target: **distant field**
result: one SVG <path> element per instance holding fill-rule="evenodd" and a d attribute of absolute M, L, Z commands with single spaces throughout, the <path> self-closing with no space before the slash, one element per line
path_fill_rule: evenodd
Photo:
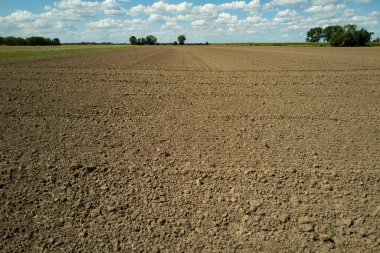
<path fill-rule="evenodd" d="M 92 53 L 117 51 L 121 51 L 136 48 L 136 46 L 118 45 L 65 45 L 61 46 L 0 46 L 0 62 L 11 62 L 24 61 L 44 59 L 62 57 L 81 55 Z"/>

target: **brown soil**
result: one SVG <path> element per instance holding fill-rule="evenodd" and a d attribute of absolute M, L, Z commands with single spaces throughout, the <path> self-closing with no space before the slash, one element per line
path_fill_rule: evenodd
<path fill-rule="evenodd" d="M 299 252 L 380 252 L 380 48 L 214 47 L 145 47 L 130 51 L 69 58 L 0 65 L 0 252 Z"/>

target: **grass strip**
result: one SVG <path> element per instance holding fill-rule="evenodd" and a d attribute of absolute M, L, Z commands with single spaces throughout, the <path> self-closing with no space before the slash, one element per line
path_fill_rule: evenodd
<path fill-rule="evenodd" d="M 4 63 L 11 62 L 15 62 L 36 60 L 45 59 L 65 57 L 82 55 L 96 53 L 108 52 L 129 50 L 137 47 L 138 46 L 120 45 L 64 45 L 60 46 L 0 46 L 0 62 Z"/>

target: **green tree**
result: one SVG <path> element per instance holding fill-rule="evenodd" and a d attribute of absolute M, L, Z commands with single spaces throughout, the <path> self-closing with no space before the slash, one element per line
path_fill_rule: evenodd
<path fill-rule="evenodd" d="M 27 38 L 26 39 L 19 37 L 14 37 L 11 36 L 2 38 L 1 37 L 0 44 L 15 46 L 19 46 L 32 45 L 30 46 L 39 45 L 60 45 L 60 42 L 58 38 L 54 38 L 53 40 L 49 38 L 40 37 L 36 36 Z"/>
<path fill-rule="evenodd" d="M 330 26 L 326 27 L 321 31 L 319 27 L 314 28 L 310 29 L 307 33 L 307 41 L 318 42 L 322 38 L 333 46 L 366 46 L 370 41 L 373 33 L 366 30 L 366 29 L 362 28 L 358 30 L 356 24 L 349 24 L 342 27 L 338 25 Z"/>
<path fill-rule="evenodd" d="M 346 36 L 344 43 L 344 46 L 353 46 L 357 45 L 358 38 L 356 30 L 357 26 L 353 24 L 348 24 L 344 26 L 344 29 Z"/>
<path fill-rule="evenodd" d="M 357 37 L 357 45 L 360 46 L 366 46 L 370 42 L 372 34 L 373 34 L 372 32 L 368 32 L 368 31 L 362 28 L 356 32 Z"/>
<path fill-rule="evenodd" d="M 137 43 L 137 38 L 135 36 L 131 36 L 129 39 L 130 44 L 132 45 L 136 45 Z"/>
<path fill-rule="evenodd" d="M 138 38 L 137 41 L 137 45 L 145 45 L 146 44 L 146 40 L 143 36 L 142 38 Z"/>
<path fill-rule="evenodd" d="M 7 45 L 17 45 L 16 40 L 18 39 L 12 36 L 10 36 L 5 38 L 4 39 L 4 44 Z"/>
<path fill-rule="evenodd" d="M 178 41 L 180 45 L 184 45 L 184 44 L 186 40 L 186 36 L 184 35 L 179 35 L 177 38 Z"/>
<path fill-rule="evenodd" d="M 54 46 L 55 45 L 61 45 L 60 40 L 58 38 L 54 38 L 52 42 Z"/>
<path fill-rule="evenodd" d="M 157 39 L 156 37 L 152 35 L 148 35 L 148 37 L 147 35 L 145 39 L 146 43 L 146 44 L 151 45 L 153 45 L 157 43 Z"/>
<path fill-rule="evenodd" d="M 347 40 L 347 35 L 343 29 L 341 30 L 339 30 L 333 33 L 329 41 L 330 44 L 335 47 L 346 46 L 345 44 Z"/>
<path fill-rule="evenodd" d="M 175 41 L 174 40 L 173 45 L 178 45 L 178 43 L 179 42 Z"/>
<path fill-rule="evenodd" d="M 316 27 L 311 29 L 307 32 L 307 36 L 306 41 L 311 42 L 319 42 L 322 37 L 322 33 L 323 31 L 321 27 Z"/>
<path fill-rule="evenodd" d="M 380 41 L 380 37 L 378 37 L 374 39 L 373 42 L 375 42 L 379 43 Z"/>
<path fill-rule="evenodd" d="M 368 31 L 363 28 L 359 30 L 357 30 L 357 26 L 353 24 L 349 24 L 344 26 L 342 30 L 338 30 L 334 32 L 329 42 L 333 46 L 367 46 L 370 41 L 373 33 Z"/>
<path fill-rule="evenodd" d="M 342 27 L 338 25 L 333 25 L 335 26 L 329 26 L 323 29 L 323 33 L 322 36 L 324 40 L 325 41 L 330 42 L 332 38 L 334 33 L 337 32 L 341 32 L 343 31 L 343 27 Z"/>

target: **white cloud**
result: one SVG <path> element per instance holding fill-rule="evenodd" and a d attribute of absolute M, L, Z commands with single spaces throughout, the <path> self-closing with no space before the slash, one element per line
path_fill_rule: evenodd
<path fill-rule="evenodd" d="M 17 22 L 30 21 L 34 19 L 35 15 L 34 16 L 31 12 L 23 10 L 19 10 L 15 12 L 1 19 L 5 21 Z"/>
<path fill-rule="evenodd" d="M 255 16 L 250 16 L 246 17 L 246 19 L 244 21 L 251 24 L 257 24 L 261 22 L 266 21 L 266 19 L 264 19 L 260 16 L 254 15 Z"/>
<path fill-rule="evenodd" d="M 238 17 L 236 15 L 232 15 L 228 13 L 224 12 L 223 12 L 219 14 L 217 19 L 214 22 L 218 24 L 227 24 L 231 25 L 237 22 L 238 21 Z"/>
<path fill-rule="evenodd" d="M 307 2 L 307 0 L 274 0 L 269 4 L 274 5 L 286 6 L 291 5 L 300 5 L 298 6 L 305 5 Z"/>
<path fill-rule="evenodd" d="M 167 17 L 160 14 L 153 13 L 149 15 L 148 20 L 149 22 L 156 23 L 161 23 L 167 21 Z"/>
<path fill-rule="evenodd" d="M 348 18 L 354 16 L 356 12 L 354 9 L 352 9 L 348 8 L 344 10 L 342 14 L 343 17 Z"/>
<path fill-rule="evenodd" d="M 100 20 L 95 22 L 91 22 L 87 24 L 87 27 L 92 28 L 109 28 L 113 26 L 114 25 L 114 21 L 111 19 L 102 19 L 104 20 Z"/>
<path fill-rule="evenodd" d="M 256 9 L 260 7 L 260 1 L 258 0 L 254 0 L 247 3 L 244 1 L 234 1 L 226 3 L 220 4 L 218 7 L 219 10 L 237 10 L 250 11 L 254 9 Z"/>
<path fill-rule="evenodd" d="M 87 28 L 96 29 L 115 28 L 125 28 L 138 27 L 142 27 L 146 26 L 144 21 L 140 19 L 125 20 L 121 20 L 106 18 L 108 19 L 104 19 L 87 23 L 86 26 Z"/>
<path fill-rule="evenodd" d="M 322 13 L 331 14 L 335 14 L 342 11 L 346 8 L 346 4 L 329 4 L 327 5 L 314 5 L 304 10 L 304 12 L 309 13 Z"/>
<path fill-rule="evenodd" d="M 296 23 L 302 18 L 295 10 L 285 9 L 287 10 L 279 11 L 273 19 L 274 22 L 278 24 L 284 24 L 291 25 L 291 23 Z"/>
<path fill-rule="evenodd" d="M 168 20 L 167 22 L 160 27 L 160 29 L 165 31 L 168 32 L 178 32 L 182 30 L 183 28 L 182 26 L 177 23 L 177 21 L 173 20 Z"/>
<path fill-rule="evenodd" d="M 193 7 L 191 12 L 194 13 L 201 13 L 205 14 L 212 13 L 216 12 L 218 9 L 216 5 L 215 4 L 207 3 L 207 4 L 199 6 L 195 6 Z"/>
<path fill-rule="evenodd" d="M 372 12 L 367 16 L 374 17 L 380 17 L 380 12 L 378 11 L 374 11 Z"/>
<path fill-rule="evenodd" d="M 182 14 L 190 11 L 191 8 L 193 4 L 191 3 L 186 2 L 182 2 L 178 4 L 169 4 L 162 1 L 159 1 L 154 3 L 150 6 L 138 5 L 131 8 L 129 12 L 131 15 L 146 14 L 155 14 L 159 13 L 164 14 Z"/>
<path fill-rule="evenodd" d="M 352 0 L 353 2 L 360 3 L 369 3 L 373 0 Z"/>
<path fill-rule="evenodd" d="M 163 1 L 156 2 L 149 6 L 145 6 L 140 4 L 131 8 L 128 13 L 131 15 L 148 14 L 154 13 L 183 15 L 191 13 L 196 14 L 214 14 L 220 11 L 229 10 L 238 10 L 245 11 L 249 12 L 260 7 L 260 0 L 253 0 L 249 2 L 243 1 L 235 1 L 223 3 L 218 5 L 211 3 L 207 3 L 203 5 L 193 6 L 193 3 L 187 2 L 183 2 L 176 4 L 169 4 Z"/>
<path fill-rule="evenodd" d="M 291 6 L 293 5 L 301 7 L 305 6 L 307 4 L 308 0 L 272 0 L 272 1 L 265 4 L 264 3 L 263 9 L 266 10 L 275 10 L 273 9 L 279 6 Z"/>
<path fill-rule="evenodd" d="M 204 26 L 205 25 L 207 21 L 205 20 L 195 20 L 191 22 L 191 25 L 194 27 Z"/>

